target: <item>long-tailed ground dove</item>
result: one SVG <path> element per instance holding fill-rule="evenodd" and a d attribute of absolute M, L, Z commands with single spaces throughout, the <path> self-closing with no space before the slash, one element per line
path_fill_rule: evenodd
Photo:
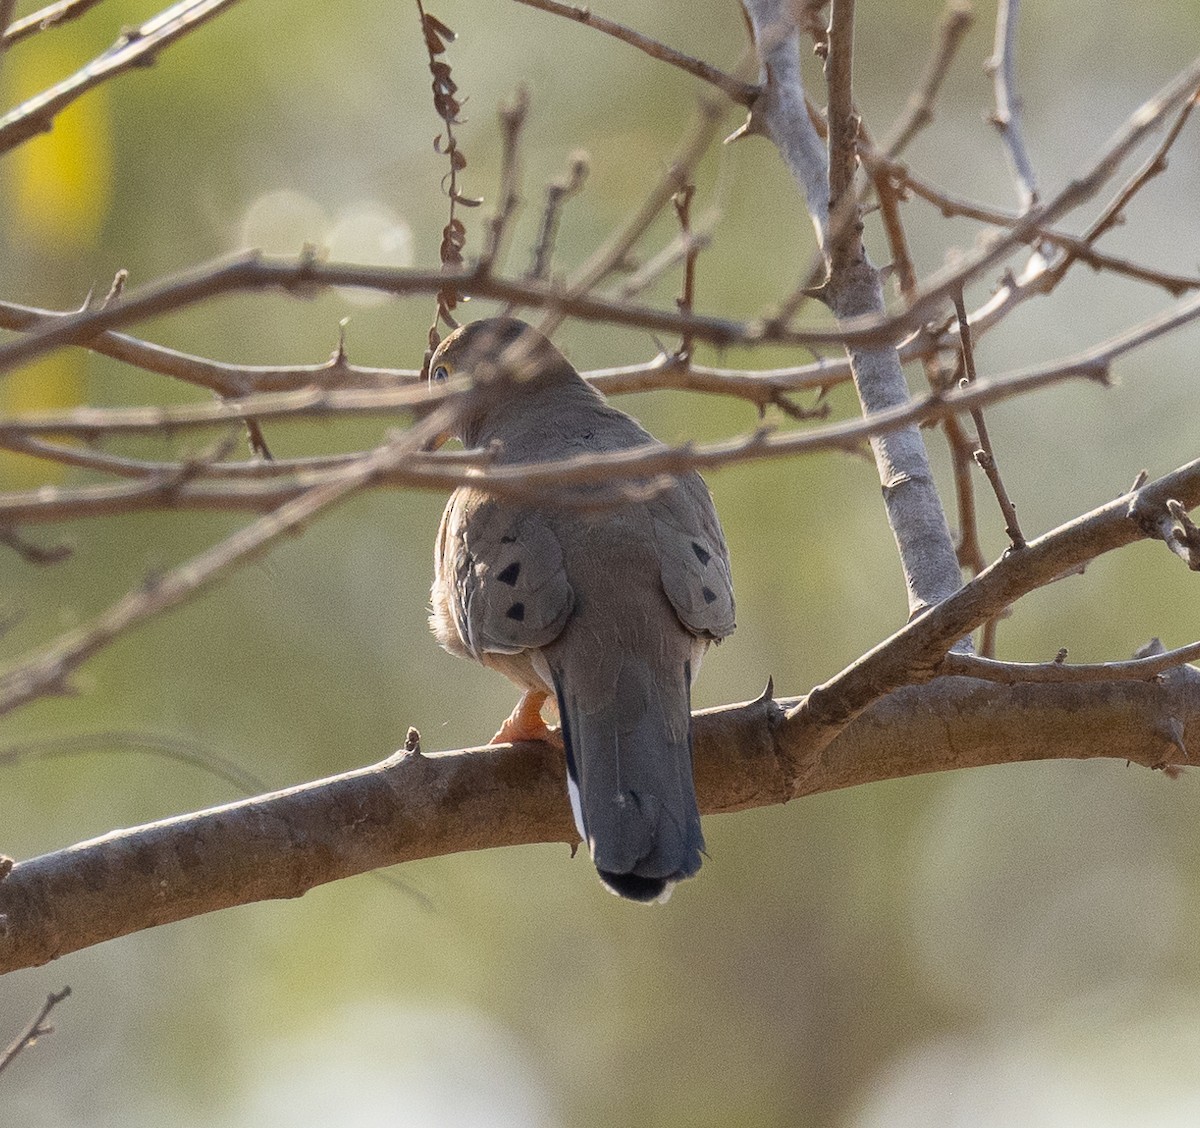
<path fill-rule="evenodd" d="M 605 886 L 624 897 L 640 901 L 664 900 L 674 883 L 698 872 L 704 845 L 693 783 L 690 687 L 708 646 L 734 630 L 734 605 L 727 548 L 708 490 L 697 472 L 688 472 L 653 497 L 601 508 L 501 500 L 474 486 L 457 489 L 445 509 L 436 543 L 431 626 L 444 649 L 500 670 L 525 691 L 496 740 L 546 738 L 540 709 L 549 697 L 557 702 L 575 820 Z M 491 319 L 464 325 L 441 343 L 429 362 L 432 382 L 460 373 L 473 377 L 453 431 L 468 448 L 491 448 L 496 465 L 542 462 L 658 444 L 634 419 L 608 404 L 545 337 L 518 319 Z"/>

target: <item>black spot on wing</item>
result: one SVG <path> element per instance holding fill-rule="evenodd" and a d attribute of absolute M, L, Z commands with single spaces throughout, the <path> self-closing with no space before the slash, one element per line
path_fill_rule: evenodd
<path fill-rule="evenodd" d="M 497 579 L 501 582 L 509 586 L 515 586 L 517 582 L 521 569 L 521 565 L 519 561 L 514 561 L 507 566 L 497 575 Z"/>
<path fill-rule="evenodd" d="M 514 602 L 505 613 L 508 618 L 517 621 L 523 621 L 525 617 L 525 604 L 522 602 Z"/>
<path fill-rule="evenodd" d="M 509 544 L 516 543 L 518 537 L 511 535 L 503 535 L 500 539 L 502 544 Z"/>
<path fill-rule="evenodd" d="M 701 590 L 706 603 L 709 604 L 713 603 L 717 598 L 717 594 L 705 585 Z"/>
<path fill-rule="evenodd" d="M 707 566 L 711 559 L 711 555 L 700 543 L 693 541 L 691 547 L 696 557 L 703 566 Z"/>

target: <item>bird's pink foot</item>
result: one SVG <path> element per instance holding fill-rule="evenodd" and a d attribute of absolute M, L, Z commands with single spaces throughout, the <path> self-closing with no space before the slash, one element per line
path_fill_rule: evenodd
<path fill-rule="evenodd" d="M 509 717 L 505 720 L 492 740 L 492 744 L 513 743 L 524 741 L 542 741 L 561 746 L 563 740 L 557 730 L 550 730 L 541 715 L 541 709 L 549 695 L 543 692 L 525 691 Z"/>

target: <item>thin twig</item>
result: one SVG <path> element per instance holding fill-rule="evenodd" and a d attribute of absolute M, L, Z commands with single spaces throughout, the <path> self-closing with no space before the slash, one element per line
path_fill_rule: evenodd
<path fill-rule="evenodd" d="M 933 107 L 952 62 L 965 35 L 974 21 L 974 15 L 968 0 L 949 0 L 939 25 L 935 51 L 900 117 L 896 121 L 881 148 L 891 160 L 906 148 L 913 138 L 933 121 Z"/>
<path fill-rule="evenodd" d="M 686 184 L 674 195 L 673 201 L 681 232 L 681 239 L 688 244 L 684 262 L 684 272 L 681 295 L 676 301 L 677 309 L 686 314 L 691 314 L 694 310 L 695 280 L 695 269 L 701 245 L 692 238 L 691 221 L 691 204 L 695 189 L 694 185 Z M 693 341 L 686 333 L 681 339 L 676 358 L 686 363 L 693 351 Z"/>
<path fill-rule="evenodd" d="M 636 212 L 598 248 L 586 262 L 572 274 L 565 288 L 571 297 L 584 296 L 624 263 L 633 247 L 676 194 L 689 180 L 696 166 L 716 137 L 718 116 L 716 106 L 709 102 L 701 102 L 692 128 Z"/>
<path fill-rule="evenodd" d="M 0 60 L 12 41 L 9 34 L 9 30 L 16 5 L 16 0 L 0 0 Z"/>
<path fill-rule="evenodd" d="M 1026 212 L 1038 202 L 1036 178 L 1025 140 L 1021 116 L 1022 103 L 1016 89 L 1016 44 L 1019 20 L 1020 0 L 998 0 L 994 53 L 986 68 L 993 77 L 995 111 L 991 120 L 1001 135 L 1015 175 L 1022 212 Z"/>
<path fill-rule="evenodd" d="M 539 282 L 549 278 L 554 250 L 563 204 L 582 189 L 589 171 L 589 157 L 582 151 L 576 151 L 571 155 L 568 171 L 548 185 L 538 240 L 533 255 L 531 266 L 526 276 L 527 280 Z"/>
<path fill-rule="evenodd" d="M 1199 297 L 1168 317 L 1161 317 L 1084 354 L 1058 364 L 988 380 L 947 392 L 936 391 L 886 411 L 807 432 L 772 433 L 766 430 L 701 447 L 648 448 L 527 465 L 492 466 L 488 450 L 473 455 L 487 470 L 465 469 L 467 454 L 446 461 L 440 454 L 411 454 L 373 479 L 375 485 L 447 490 L 467 483 L 497 495 L 562 505 L 610 505 L 629 496 L 618 489 L 609 496 L 572 497 L 569 487 L 630 480 L 650 481 L 696 469 L 713 469 L 741 462 L 831 450 L 857 451 L 864 440 L 1018 395 L 1067 379 L 1082 378 L 1105 383 L 1112 358 L 1200 314 Z M 252 480 L 205 485 L 203 464 L 181 467 L 189 473 L 185 483 L 171 476 L 114 486 L 44 487 L 26 494 L 0 495 L 0 523 L 45 522 L 162 508 L 186 509 L 269 510 L 319 485 L 337 484 L 353 467 L 340 472 L 299 474 L 291 481 Z M 106 409 L 124 433 L 150 432 L 163 425 L 163 409 L 153 409 L 158 418 L 146 418 L 144 409 Z M 5 426 L 11 434 L 72 433 L 69 411 L 35 425 L 15 421 Z M 166 421 L 174 430 L 217 423 L 197 407 L 175 409 Z M 205 410 L 231 411 L 235 405 L 206 405 Z M 95 429 L 95 409 L 91 409 L 87 426 Z M 255 404 L 247 404 L 245 409 L 262 413 Z"/>
<path fill-rule="evenodd" d="M 982 409 L 973 409 L 971 413 L 978 437 L 979 449 L 974 452 L 974 460 L 984 472 L 993 490 L 1005 521 L 1005 530 L 1010 539 L 1013 550 L 1024 548 L 1026 543 L 1020 528 L 1015 508 L 1002 481 Z M 955 298 L 965 375 L 964 382 L 968 386 L 977 382 L 970 328 L 963 296 L 961 291 Z"/>
<path fill-rule="evenodd" d="M 21 1052 L 35 1045 L 38 1039 L 54 1032 L 54 1027 L 45 1024 L 53 1009 L 71 995 L 71 988 L 67 985 L 61 991 L 49 994 L 41 1009 L 20 1035 L 11 1043 L 0 1057 L 0 1074 L 4 1071 Z"/>
<path fill-rule="evenodd" d="M 1049 226 L 1093 197 L 1118 169 L 1130 152 L 1161 124 L 1162 119 L 1189 98 L 1200 83 L 1200 57 L 1134 112 L 1109 140 L 1098 157 L 1085 172 L 1072 179 L 1055 197 L 1030 209 L 1010 230 L 990 240 L 986 245 L 927 279 L 917 296 L 902 313 L 889 316 L 868 316 L 849 320 L 839 326 L 847 344 L 896 340 L 899 330 L 913 328 L 938 314 L 944 302 L 962 287 L 1002 261 L 1044 227 Z M 804 295 L 797 291 L 782 305 L 774 320 L 786 322 Z"/>
<path fill-rule="evenodd" d="M 947 654 L 938 670 L 941 675 L 972 677 L 1005 684 L 1109 682 L 1123 680 L 1146 681 L 1158 679 L 1166 671 L 1200 658 L 1200 641 L 1177 649 L 1131 660 L 1102 663 L 1069 665 L 1064 662 L 1030 663 L 1000 662 L 973 655 Z"/>
<path fill-rule="evenodd" d="M 712 209 L 690 226 L 687 232 L 680 232 L 660 251 L 645 262 L 617 287 L 615 296 L 624 299 L 633 298 L 651 287 L 668 271 L 683 261 L 686 265 L 689 255 L 697 254 L 709 245 L 719 214 Z M 677 298 L 677 308 L 684 309 Z"/>
<path fill-rule="evenodd" d="M 65 692 L 72 672 L 94 654 L 143 621 L 179 605 L 262 553 L 273 541 L 304 526 L 322 511 L 342 502 L 399 463 L 432 436 L 444 429 L 445 417 L 439 411 L 400 438 L 393 439 L 325 484 L 313 487 L 189 561 L 127 594 L 89 623 L 69 633 L 43 651 L 0 676 L 0 716 L 48 694 Z"/>
<path fill-rule="evenodd" d="M 0 39 L 0 50 L 11 46 L 27 37 L 82 16 L 103 0 L 59 0 L 51 4 L 9 24 Z M 15 5 L 15 0 L 5 0 L 11 10 Z"/>
<path fill-rule="evenodd" d="M 1167 167 L 1167 156 L 1188 120 L 1200 96 L 1199 88 L 1181 109 L 1161 143 L 1087 229 L 1080 240 L 1087 248 L 1102 235 L 1121 221 L 1124 210 L 1133 197 L 1152 179 L 1165 171 Z M 1070 267 L 1073 249 L 1069 249 L 1062 263 L 1055 264 L 1052 274 L 1056 281 Z M 1074 257 L 1085 257 L 1081 251 L 1075 250 Z"/>
<path fill-rule="evenodd" d="M 73 550 L 69 545 L 61 544 L 48 548 L 36 545 L 23 538 L 11 527 L 0 524 L 0 544 L 16 553 L 25 563 L 40 567 L 51 566 L 65 561 L 73 555 Z"/>
<path fill-rule="evenodd" d="M 520 204 L 520 175 L 518 150 L 521 133 L 529 110 L 529 89 L 522 84 L 517 89 L 511 101 L 501 106 L 499 112 L 502 153 L 497 207 L 494 215 L 488 220 L 483 253 L 480 257 L 480 268 L 486 271 L 495 269 L 500 260 L 505 235 Z"/>
<path fill-rule="evenodd" d="M 839 345 L 847 341 L 867 343 L 889 338 L 899 327 L 890 320 L 847 330 L 794 330 L 777 323 L 749 322 L 647 307 L 584 293 L 566 292 L 561 285 L 484 275 L 472 266 L 449 272 L 322 262 L 306 255 L 297 259 L 264 257 L 257 252 L 247 252 L 132 291 L 114 308 L 82 310 L 28 332 L 23 338 L 0 345 L 0 374 L 65 345 L 84 344 L 107 330 L 119 328 L 167 311 L 176 311 L 230 292 L 278 289 L 307 296 L 323 288 L 339 286 L 363 287 L 397 295 L 436 293 L 449 283 L 464 294 L 553 311 L 559 315 L 664 333 L 690 332 L 695 338 L 715 345 L 780 343 L 806 346 Z"/>
<path fill-rule="evenodd" d="M 1200 277 L 1179 275 L 1150 268 L 1095 250 L 1085 236 L 1077 236 L 1049 227 L 1038 227 L 1031 231 L 1028 241 L 1031 245 L 1050 243 L 1063 249 L 1068 254 L 1048 272 L 1041 286 L 1047 293 L 1074 261 L 1081 261 L 1098 270 L 1106 270 L 1163 287 L 1175 298 L 1190 289 L 1200 288 Z M 860 145 L 860 155 L 874 179 L 891 181 L 930 203 L 945 217 L 960 216 L 992 225 L 1011 229 L 1024 219 L 1017 213 L 953 196 L 899 164 L 885 162 L 869 147 Z"/>
<path fill-rule="evenodd" d="M 327 362 L 313 365 L 275 366 L 239 365 L 186 353 L 112 331 L 104 331 L 80 345 L 144 370 L 210 389 L 225 397 L 316 388 L 395 388 L 416 384 L 420 378 L 419 370 L 368 367 L 350 363 L 343 352 L 336 348 Z M 668 365 L 662 356 L 643 363 L 581 373 L 609 395 L 669 387 L 676 389 L 737 396 L 758 403 L 769 402 L 773 394 L 813 388 L 826 388 L 850 378 L 849 362 L 842 358 L 823 360 L 816 363 L 761 370 L 725 368 L 699 365 Z M 0 329 L 28 330 L 72 315 L 0 301 Z M 901 346 L 902 360 L 911 360 L 929 345 L 920 335 Z M 676 249 L 680 255 L 686 251 L 681 243 Z M 693 233 L 702 240 L 703 230 Z M 707 218 L 699 226 L 707 228 Z"/>
<path fill-rule="evenodd" d="M 46 412 L 0 422 L 0 438 L 72 434 L 88 440 L 103 434 L 171 433 L 198 427 L 227 427 L 249 416 L 280 419 L 288 417 L 327 417 L 333 412 L 354 414 L 398 411 L 438 402 L 438 397 L 423 387 L 388 391 L 355 390 L 340 393 L 315 390 L 247 398 L 241 401 L 151 408 L 82 408 Z M 913 400 L 896 409 L 826 431 L 798 435 L 771 436 L 769 446 L 795 443 L 830 442 L 819 449 L 834 449 L 844 440 L 857 444 L 863 437 L 906 422 L 922 422 L 985 405 L 1077 376 L 1104 383 L 1113 360 L 1200 317 L 1200 296 L 1195 296 L 1084 352 L 1042 366 L 975 382 L 971 387 Z M 445 387 L 443 399 L 456 392 L 453 382 Z"/>
<path fill-rule="evenodd" d="M 857 144 L 859 120 L 854 104 L 852 86 L 854 0 L 832 0 L 829 30 L 829 50 L 825 65 L 828 94 L 828 164 L 830 217 L 830 234 L 826 256 L 831 277 L 843 273 L 860 255 L 862 227 L 854 181 L 857 164 Z"/>
<path fill-rule="evenodd" d="M 29 138 L 49 129 L 58 113 L 90 89 L 123 73 L 153 63 L 160 52 L 230 8 L 238 0 L 182 0 L 138 27 L 125 30 L 114 44 L 73 75 L 27 100 L 0 118 L 0 153 L 6 152 Z"/>
<path fill-rule="evenodd" d="M 320 364 L 263 366 L 234 364 L 183 352 L 107 329 L 82 342 L 80 346 L 138 368 L 208 389 L 228 399 L 260 392 L 293 391 L 302 388 L 384 388 L 416 383 L 421 375 L 417 370 L 366 367 L 349 363 L 343 349 L 335 348 L 328 360 Z M 53 311 L 0 300 L 0 328 L 24 332 L 58 323 L 79 311 Z"/>
<path fill-rule="evenodd" d="M 519 3 L 584 24 L 639 49 L 654 58 L 679 68 L 719 89 L 736 103 L 748 107 L 752 105 L 759 93 L 759 87 L 743 81 L 699 60 L 690 57 L 625 26 L 594 13 L 589 9 L 553 0 L 516 0 Z"/>
<path fill-rule="evenodd" d="M 1186 563 L 1191 570 L 1200 572 L 1200 527 L 1191 520 L 1185 507 L 1177 499 L 1168 499 L 1166 506 L 1166 515 L 1159 523 L 1159 531 L 1166 545 Z"/>

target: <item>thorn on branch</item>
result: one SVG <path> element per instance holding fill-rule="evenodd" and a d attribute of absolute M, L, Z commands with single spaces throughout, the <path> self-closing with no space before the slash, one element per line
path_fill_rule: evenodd
<path fill-rule="evenodd" d="M 129 271 L 123 268 L 116 272 L 107 295 L 100 304 L 99 308 L 104 309 L 119 301 L 129 277 Z"/>
<path fill-rule="evenodd" d="M 824 397 L 823 388 L 813 408 L 806 408 L 793 402 L 783 390 L 775 390 L 769 399 L 764 403 L 763 408 L 768 403 L 778 409 L 789 418 L 798 421 L 809 421 L 829 418 L 830 410 L 830 404 Z M 760 407 L 760 418 L 763 412 Z"/>

